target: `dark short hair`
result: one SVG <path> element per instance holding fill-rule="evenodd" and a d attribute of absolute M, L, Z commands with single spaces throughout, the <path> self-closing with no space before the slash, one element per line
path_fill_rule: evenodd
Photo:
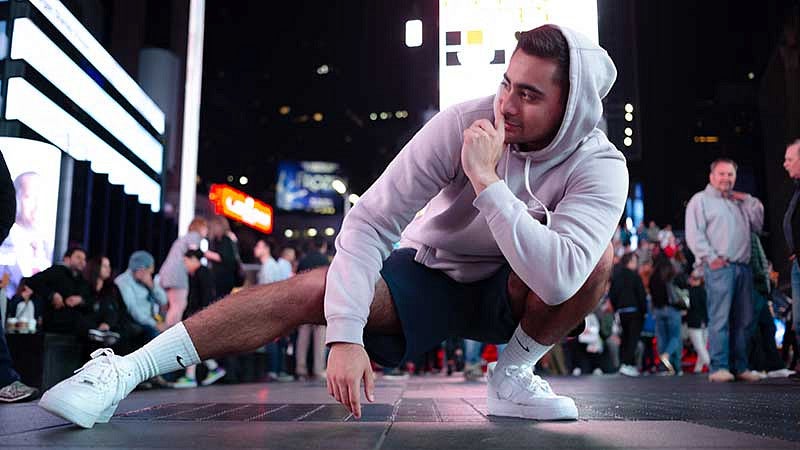
<path fill-rule="evenodd" d="M 723 157 L 714 160 L 710 165 L 710 172 L 713 172 L 716 166 L 721 163 L 726 163 L 731 164 L 734 168 L 735 173 L 738 169 L 738 166 L 735 161 L 729 158 Z"/>
<path fill-rule="evenodd" d="M 557 68 L 555 76 L 555 80 L 561 85 L 564 97 L 569 92 L 569 80 L 570 54 L 569 45 L 563 34 L 556 26 L 550 25 L 542 25 L 542 26 L 523 32 L 518 32 L 517 37 L 518 41 L 515 51 L 520 50 L 529 55 L 552 60 L 557 63 Z"/>
<path fill-rule="evenodd" d="M 621 258 L 619 264 L 623 266 L 627 266 L 633 258 L 638 258 L 638 255 L 634 252 L 626 252 Z"/>
<path fill-rule="evenodd" d="M 79 246 L 73 246 L 68 248 L 66 252 L 64 254 L 63 258 L 72 257 L 75 252 L 80 252 L 84 253 L 85 256 L 87 253 L 85 249 Z"/>
<path fill-rule="evenodd" d="M 200 260 L 204 257 L 204 253 L 201 250 L 197 249 L 188 249 L 184 254 L 185 257 L 192 258 L 197 258 L 195 259 Z"/>

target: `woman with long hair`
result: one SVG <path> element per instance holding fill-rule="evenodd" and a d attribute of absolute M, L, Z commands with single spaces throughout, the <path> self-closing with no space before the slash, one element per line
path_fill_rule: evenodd
<path fill-rule="evenodd" d="M 88 261 L 85 271 L 85 277 L 89 281 L 98 323 L 97 329 L 98 333 L 92 333 L 92 338 L 97 341 L 113 347 L 122 353 L 133 347 L 132 340 L 141 335 L 142 329 L 135 324 L 129 314 L 117 287 L 113 281 L 111 264 L 109 259 L 104 256 L 95 256 Z"/>
<path fill-rule="evenodd" d="M 670 303 L 670 292 L 671 286 L 677 274 L 677 270 L 670 260 L 664 253 L 659 253 L 654 260 L 653 271 L 649 281 L 649 286 L 656 325 L 656 336 L 660 362 L 659 367 L 662 373 L 669 375 L 674 375 L 681 372 L 681 354 L 682 350 L 681 333 L 681 312 Z"/>

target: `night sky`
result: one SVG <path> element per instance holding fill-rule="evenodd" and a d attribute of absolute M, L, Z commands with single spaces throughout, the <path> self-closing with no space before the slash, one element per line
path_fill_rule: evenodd
<path fill-rule="evenodd" d="M 350 175 L 353 191 L 363 192 L 422 123 L 425 112 L 437 104 L 437 42 L 435 23 L 438 1 L 401 2 L 385 0 L 312 1 L 274 2 L 235 2 L 207 0 L 199 173 L 204 183 L 223 182 L 228 175 L 246 175 L 252 181 L 242 189 L 269 202 L 274 190 L 277 162 L 282 159 L 311 159 L 341 162 Z M 731 156 L 743 163 L 742 179 L 749 191 L 768 198 L 763 181 L 765 173 L 762 143 L 757 103 L 762 75 L 775 50 L 787 11 L 798 4 L 797 0 L 758 2 L 709 0 L 656 2 L 600 0 L 599 4 L 635 5 L 640 96 L 637 113 L 641 119 L 642 158 L 629 163 L 632 180 L 644 182 L 646 214 L 662 223 L 672 222 L 681 228 L 684 202 L 707 183 L 708 163 L 719 155 Z M 423 18 L 426 38 L 421 49 L 404 46 L 404 21 L 411 18 Z M 409 119 L 371 122 L 369 112 L 409 110 Z M 719 145 L 698 145 L 691 140 L 697 134 L 721 136 Z M 328 75 L 318 75 L 316 69 L 324 63 L 331 67 Z M 325 118 L 319 123 L 310 118 L 314 112 L 321 112 Z M 284 117 L 278 111 L 283 104 L 292 108 Z"/>
<path fill-rule="evenodd" d="M 395 5 L 400 2 L 361 0 L 325 2 L 303 0 L 285 3 L 279 10 L 270 2 L 234 2 L 209 0 L 207 6 L 201 122 L 199 174 L 205 182 L 224 182 L 228 175 L 245 175 L 252 181 L 242 189 L 271 202 L 276 178 L 276 163 L 283 159 L 339 161 L 350 176 L 353 192 L 361 193 L 377 177 L 407 139 L 421 126 L 424 110 L 434 107 L 438 99 L 435 36 L 430 28 L 423 48 L 407 48 L 404 43 L 405 17 L 415 13 L 412 6 Z M 409 118 L 369 121 L 369 112 L 409 110 Z M 290 114 L 280 115 L 280 106 L 290 106 Z M 326 64 L 330 72 L 320 75 L 316 70 Z M 322 113 L 323 121 L 315 122 L 312 115 L 317 112 Z M 417 16 L 427 10 L 417 9 Z"/>

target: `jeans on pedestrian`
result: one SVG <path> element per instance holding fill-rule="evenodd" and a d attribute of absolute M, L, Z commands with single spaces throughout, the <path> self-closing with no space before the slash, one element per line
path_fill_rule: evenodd
<path fill-rule="evenodd" d="M 476 341 L 468 339 L 464 339 L 464 352 L 465 364 L 473 365 L 480 362 L 481 358 L 483 343 Z"/>
<path fill-rule="evenodd" d="M 0 315 L 0 388 L 20 380 L 19 376 L 12 366 L 12 360 L 5 336 L 2 322 L 2 318 Z"/>
<path fill-rule="evenodd" d="M 156 327 L 148 325 L 141 325 L 143 331 L 142 335 L 146 343 L 150 341 L 160 334 L 160 331 Z"/>
<path fill-rule="evenodd" d="M 682 351 L 681 332 L 681 316 L 680 311 L 670 306 L 666 306 L 659 308 L 654 308 L 653 311 L 656 323 L 656 331 L 657 343 L 659 354 L 668 354 L 670 362 L 677 372 L 681 370 L 681 355 Z"/>
<path fill-rule="evenodd" d="M 285 371 L 285 362 L 287 346 L 285 338 L 281 337 L 271 342 L 266 345 L 266 352 L 268 355 L 268 372 L 272 372 L 279 374 Z"/>
<path fill-rule="evenodd" d="M 466 364 L 475 364 L 480 363 L 484 344 L 478 341 L 464 339 L 464 358 Z M 508 344 L 497 344 L 496 346 L 498 358 Z"/>
<path fill-rule="evenodd" d="M 706 263 L 704 267 L 709 319 L 708 327 L 711 362 L 710 367 L 712 373 L 722 369 L 730 370 L 734 373 L 741 373 L 748 370 L 747 349 L 748 331 L 754 312 L 752 293 L 753 285 L 751 268 L 747 264 L 737 263 L 730 263 L 724 267 L 712 271 Z"/>

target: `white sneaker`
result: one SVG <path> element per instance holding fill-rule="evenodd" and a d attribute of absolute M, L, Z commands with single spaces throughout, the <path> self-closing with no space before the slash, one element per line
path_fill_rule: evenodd
<path fill-rule="evenodd" d="M 126 397 L 138 384 L 135 375 L 135 366 L 123 358 L 114 354 L 113 350 L 105 348 L 96 350 L 91 354 L 92 358 L 71 377 L 59 383 L 44 393 L 38 405 L 51 413 L 84 428 L 91 428 L 96 423 L 107 423 L 113 415 L 120 401 Z"/>
<path fill-rule="evenodd" d="M 465 364 L 464 372 L 464 376 L 466 381 L 475 381 L 482 380 L 484 377 L 483 369 L 480 363 L 473 364 Z"/>
<path fill-rule="evenodd" d="M 620 374 L 631 377 L 636 377 L 640 376 L 640 372 L 639 371 L 636 367 L 629 365 L 622 364 L 619 370 Z"/>
<path fill-rule="evenodd" d="M 785 369 L 781 369 L 770 371 L 766 373 L 768 379 L 769 378 L 785 378 L 795 374 L 795 371 L 789 369 L 783 368 Z"/>
<path fill-rule="evenodd" d="M 533 373 L 531 365 L 510 366 L 505 369 L 505 373 L 495 373 L 496 362 L 489 364 L 487 373 L 488 381 L 487 395 L 488 413 L 495 416 L 503 416 L 524 418 L 538 420 L 576 420 L 578 416 L 577 407 L 571 398 L 554 394 L 548 383 Z"/>

